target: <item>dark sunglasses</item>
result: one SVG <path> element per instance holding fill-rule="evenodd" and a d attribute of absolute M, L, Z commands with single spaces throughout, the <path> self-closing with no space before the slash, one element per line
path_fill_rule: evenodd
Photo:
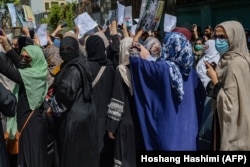
<path fill-rule="evenodd" d="M 32 58 L 28 55 L 20 55 L 21 57 L 27 60 L 31 60 Z"/>
<path fill-rule="evenodd" d="M 228 39 L 227 38 L 225 35 L 214 35 L 214 38 L 224 39 Z"/>

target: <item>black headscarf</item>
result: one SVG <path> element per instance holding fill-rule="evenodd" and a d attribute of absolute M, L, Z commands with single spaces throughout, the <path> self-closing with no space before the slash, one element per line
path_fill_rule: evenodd
<path fill-rule="evenodd" d="M 92 79 L 90 71 L 85 59 L 83 58 L 85 57 L 81 56 L 80 55 L 79 45 L 76 39 L 72 37 L 64 37 L 61 42 L 60 49 L 60 55 L 64 61 L 59 72 L 56 76 L 54 82 L 52 86 L 54 88 L 54 92 L 56 92 L 56 89 L 59 85 L 64 73 L 70 68 L 73 66 L 77 67 L 80 72 L 82 80 L 83 85 L 83 95 L 85 100 L 90 100 L 91 98 L 91 85 Z"/>
<path fill-rule="evenodd" d="M 34 45 L 34 41 L 29 37 L 23 36 L 19 36 L 18 39 L 18 49 L 15 49 L 15 50 L 19 55 L 21 52 L 23 47 L 30 45 Z"/>
<path fill-rule="evenodd" d="M 66 37 L 65 37 L 61 40 L 60 49 L 60 55 L 64 62 L 64 64 L 65 64 L 80 56 L 80 50 L 78 42 L 75 38 L 68 36 Z"/>
<path fill-rule="evenodd" d="M 87 39 L 86 44 L 86 50 L 88 55 L 87 57 L 88 61 L 93 61 L 97 62 L 101 65 L 106 65 L 107 63 L 107 59 L 105 47 L 103 40 L 99 36 L 95 35 L 92 35 Z"/>

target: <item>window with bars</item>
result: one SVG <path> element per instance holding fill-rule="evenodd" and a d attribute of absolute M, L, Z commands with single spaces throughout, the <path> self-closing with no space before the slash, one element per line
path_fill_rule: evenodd
<path fill-rule="evenodd" d="M 49 2 L 45 2 L 45 11 L 48 11 L 50 9 L 50 5 Z"/>

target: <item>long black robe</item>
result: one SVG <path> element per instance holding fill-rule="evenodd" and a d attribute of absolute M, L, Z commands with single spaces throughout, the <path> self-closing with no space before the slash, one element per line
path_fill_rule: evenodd
<path fill-rule="evenodd" d="M 106 58 L 105 49 L 104 43 L 100 37 L 96 35 L 92 35 L 94 36 L 89 37 L 86 43 L 86 50 L 88 54 L 88 65 L 89 65 L 93 80 L 96 78 L 101 67 L 105 65 L 105 69 L 100 78 L 96 84 L 93 88 L 93 99 L 95 103 L 96 108 L 97 122 L 96 126 L 98 127 L 98 148 L 100 156 L 100 166 L 107 167 L 112 167 L 112 162 L 113 148 L 114 142 L 108 138 L 105 128 L 106 121 L 107 117 L 107 105 L 109 104 L 112 93 L 113 83 L 115 72 L 114 65 L 111 61 Z"/>
<path fill-rule="evenodd" d="M 114 134 L 115 134 L 115 141 L 114 162 L 114 166 L 132 167 L 136 167 L 136 150 L 140 150 L 143 149 L 143 144 L 139 129 L 139 123 L 137 118 L 134 100 L 132 95 L 130 94 L 128 86 L 124 82 L 118 69 L 117 68 L 115 77 L 112 97 L 111 102 L 109 105 L 108 115 L 109 115 L 107 122 L 106 128 Z"/>
<path fill-rule="evenodd" d="M 97 120 L 98 136 L 98 148 L 100 155 L 100 166 L 107 167 L 111 166 L 112 162 L 113 146 L 113 141 L 108 138 L 105 127 L 107 116 L 107 105 L 109 104 L 112 93 L 113 82 L 114 78 L 115 71 L 113 65 L 106 65 L 106 67 L 101 77 L 94 87 L 93 88 L 93 99 L 95 103 L 96 109 Z M 90 67 L 91 71 L 93 71 L 93 78 L 95 78 L 98 72 L 96 70 L 100 69 L 102 67 L 96 62 L 88 62 Z"/>
<path fill-rule="evenodd" d="M 55 117 L 56 128 L 57 134 L 57 138 L 59 150 L 60 163 L 60 167 L 97 167 L 98 165 L 97 133 L 96 122 L 95 107 L 90 93 L 91 89 L 91 81 L 89 77 L 88 71 L 85 64 L 86 64 L 82 58 L 77 58 L 67 63 L 55 78 L 54 89 L 54 97 L 58 103 L 59 107 L 66 109 L 59 117 Z"/>
<path fill-rule="evenodd" d="M 12 95 L 10 91 L 8 91 L 0 82 L 0 112 L 4 115 L 10 117 L 14 116 L 16 111 L 17 101 L 14 95 Z M 0 122 L 0 166 L 3 167 L 9 167 L 9 160 L 6 149 L 6 146 L 3 133 L 2 125 Z"/>
<path fill-rule="evenodd" d="M 43 167 L 47 166 L 48 159 L 47 156 L 47 138 L 48 134 L 47 125 L 45 114 L 42 110 L 37 109 L 32 116 L 29 121 L 22 133 L 19 142 L 18 166 L 23 167 Z M 20 85 L 18 94 L 17 113 L 17 118 L 18 130 L 20 131 L 27 118 L 31 112 L 28 101 L 23 81 L 19 72 L 17 69 L 7 64 L 0 60 L 0 73 L 4 74 L 7 77 Z M 13 49 L 5 54 L 12 60 L 16 67 L 18 65 L 20 57 Z"/>

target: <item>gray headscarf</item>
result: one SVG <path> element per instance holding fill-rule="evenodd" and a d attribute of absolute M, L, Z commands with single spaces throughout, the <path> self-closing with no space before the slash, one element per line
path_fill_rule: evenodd
<path fill-rule="evenodd" d="M 119 63 L 118 68 L 124 81 L 129 88 L 130 93 L 132 96 L 133 92 L 131 81 L 131 76 L 129 68 L 126 66 L 130 64 L 129 59 L 130 54 L 129 51 L 131 44 L 132 46 L 133 38 L 129 37 L 127 37 L 122 40 L 121 39 L 120 46 Z"/>
<path fill-rule="evenodd" d="M 223 27 L 228 37 L 229 43 L 229 51 L 227 52 L 223 55 L 222 56 L 218 66 L 217 66 L 216 70 L 219 78 L 223 76 L 224 71 L 228 69 L 224 68 L 232 58 L 232 57 L 237 56 L 241 56 L 247 60 L 250 65 L 250 61 L 249 52 L 247 46 L 246 37 L 244 29 L 242 25 L 237 21 L 225 21 L 218 25 L 217 25 L 215 29 L 220 26 L 221 27 Z"/>
<path fill-rule="evenodd" d="M 161 56 L 161 51 L 162 49 L 160 41 L 157 38 L 153 37 L 149 37 L 143 42 L 143 46 L 149 51 L 151 56 L 157 59 L 158 58 Z"/>

